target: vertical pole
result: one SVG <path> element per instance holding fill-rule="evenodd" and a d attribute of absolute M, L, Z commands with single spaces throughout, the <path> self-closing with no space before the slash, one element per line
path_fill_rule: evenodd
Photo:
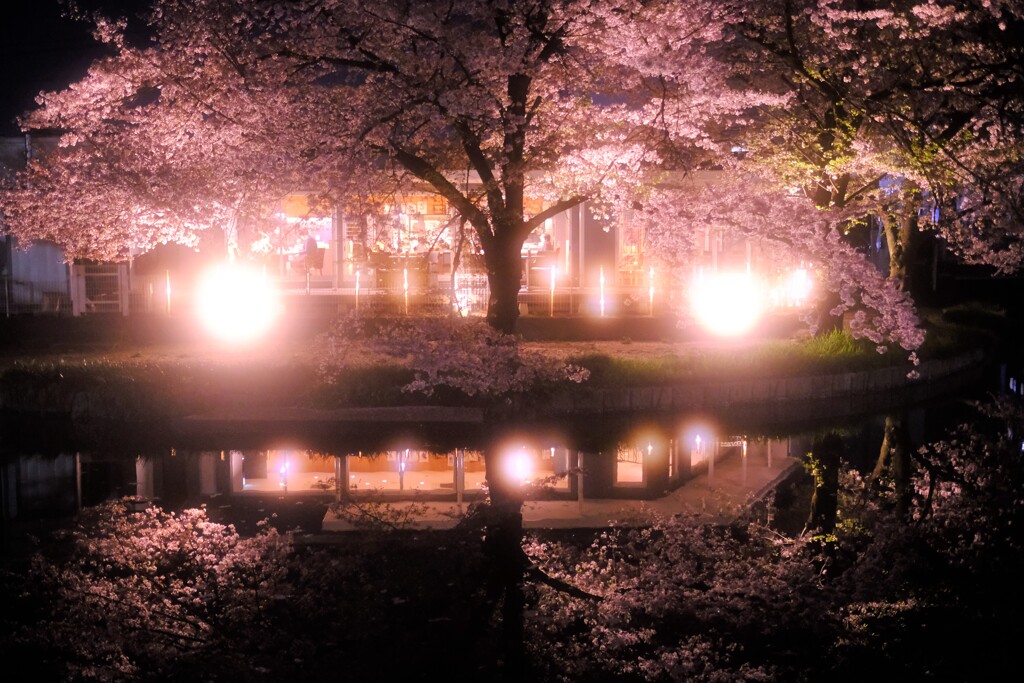
<path fill-rule="evenodd" d="M 770 470 L 772 466 L 772 448 L 774 440 L 772 439 L 768 439 L 767 448 L 767 465 Z"/>
<path fill-rule="evenodd" d="M 129 315 L 129 280 L 127 270 L 128 266 L 119 263 L 116 267 L 117 292 L 118 298 L 118 308 L 123 317 Z"/>
<path fill-rule="evenodd" d="M 674 482 L 675 469 L 676 447 L 675 440 L 671 438 L 669 440 L 667 452 L 668 456 L 668 476 L 670 484 L 673 480 Z"/>
<path fill-rule="evenodd" d="M 10 264 L 6 267 L 10 274 L 13 274 L 13 257 L 8 247 L 9 241 L 7 238 L 0 238 L 0 262 Z M 4 297 L 5 317 L 10 318 L 9 282 L 11 275 L 4 276 L 0 271 L 0 280 L 2 280 L 4 288 Z"/>
<path fill-rule="evenodd" d="M 360 270 L 357 269 L 355 275 L 355 310 L 358 311 L 359 309 L 360 282 Z"/>
<path fill-rule="evenodd" d="M 453 304 L 457 313 L 462 317 L 464 317 L 463 307 L 460 298 L 459 291 L 458 270 L 452 272 L 452 283 L 453 297 L 452 295 Z"/>
<path fill-rule="evenodd" d="M 579 247 L 577 256 L 578 264 L 578 282 L 580 287 L 585 286 L 584 264 L 585 242 L 585 214 L 584 205 L 581 203 L 578 207 L 577 217 L 578 215 L 578 225 Z"/>
<path fill-rule="evenodd" d="M 74 457 L 75 473 L 75 494 L 76 510 L 81 512 L 82 506 L 82 471 L 81 456 L 80 452 L 76 452 Z"/>
<path fill-rule="evenodd" d="M 551 270 L 550 295 L 549 298 L 549 317 L 553 317 L 553 305 L 555 292 L 556 274 L 556 267 L 552 265 Z"/>
<path fill-rule="evenodd" d="M 599 272 L 600 308 L 600 316 L 605 317 L 605 278 L 603 270 L 603 266 L 601 266 Z"/>
<path fill-rule="evenodd" d="M 577 493 L 578 512 L 581 518 L 584 513 L 583 459 L 582 451 L 577 451 L 576 465 Z"/>
<path fill-rule="evenodd" d="M 653 304 L 654 300 L 654 282 L 653 267 L 651 267 L 649 271 L 649 315 L 653 316 L 654 314 Z"/>
<path fill-rule="evenodd" d="M 409 288 L 408 281 L 408 268 L 403 268 L 403 285 L 404 307 L 405 315 L 407 316 L 409 312 L 408 307 L 408 292 Z"/>
<path fill-rule="evenodd" d="M 712 272 L 717 274 L 718 270 L 718 241 L 719 235 L 714 231 L 712 231 L 711 236 L 712 271 Z"/>
<path fill-rule="evenodd" d="M 745 437 L 742 443 L 742 483 L 745 485 L 747 482 L 747 468 L 748 442 Z"/>
<path fill-rule="evenodd" d="M 464 468 L 463 453 L 457 448 L 455 449 L 454 468 L 453 474 L 454 476 L 454 484 L 456 491 L 456 495 L 457 509 L 460 514 L 462 513 L 464 481 Z"/>
<path fill-rule="evenodd" d="M 86 311 L 86 300 L 85 271 L 84 266 L 76 265 L 70 265 L 70 273 L 72 313 L 75 317 L 81 316 Z"/>
<path fill-rule="evenodd" d="M 718 453 L 719 439 L 716 437 L 712 448 L 708 458 L 708 480 L 711 481 L 714 475 L 714 466 L 716 457 Z"/>
<path fill-rule="evenodd" d="M 166 308 L 166 312 L 169 316 L 171 313 L 171 282 L 170 278 L 169 269 L 165 271 L 165 288 Z"/>
<path fill-rule="evenodd" d="M 343 211 L 339 227 L 339 213 L 336 205 L 332 210 L 332 234 L 333 260 L 332 289 L 337 290 L 342 279 L 344 257 L 342 247 L 347 237 L 347 230 Z"/>
<path fill-rule="evenodd" d="M 335 498 L 336 502 L 342 502 L 343 481 L 342 479 L 343 469 L 341 461 L 344 456 L 336 456 L 334 457 L 335 483 Z"/>

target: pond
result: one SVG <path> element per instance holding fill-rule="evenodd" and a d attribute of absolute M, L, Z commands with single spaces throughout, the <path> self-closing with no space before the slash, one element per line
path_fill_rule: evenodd
<path fill-rule="evenodd" d="M 844 460 L 868 469 L 878 455 L 885 427 L 885 415 L 864 415 L 832 422 L 803 422 L 798 415 L 783 423 L 770 424 L 718 419 L 709 414 L 631 414 L 496 425 L 463 424 L 348 427 L 342 434 L 303 432 L 301 425 L 176 440 L 166 434 L 121 428 L 83 438 L 72 425 L 21 419 L 0 423 L 3 483 L 0 492 L 5 540 L 37 525 L 65 521 L 83 507 L 130 495 L 172 510 L 206 504 L 212 517 L 250 530 L 262 518 L 277 514 L 277 524 L 310 532 L 342 530 L 345 524 L 324 516 L 331 501 L 423 502 L 435 525 L 458 514 L 486 495 L 491 475 L 520 486 L 524 496 L 537 502 L 527 525 L 592 526 L 606 501 L 642 501 L 648 506 L 685 510 L 687 489 L 700 480 L 707 491 L 731 486 L 741 501 L 762 494 L 787 476 L 802 476 L 801 462 L 816 434 L 837 429 L 844 440 Z M 939 436 L 963 408 L 963 397 L 902 410 L 910 439 L 918 444 Z"/>

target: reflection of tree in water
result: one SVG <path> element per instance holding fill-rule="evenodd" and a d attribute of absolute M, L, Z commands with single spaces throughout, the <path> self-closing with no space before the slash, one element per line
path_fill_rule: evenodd
<path fill-rule="evenodd" d="M 8 630 L 17 625 L 20 651 L 29 646 L 48 673 L 91 670 L 116 681 L 158 670 L 166 678 L 365 680 L 423 677 L 442 672 L 459 680 L 849 680 L 899 671 L 914 679 L 940 669 L 952 680 L 996 679 L 1014 651 L 1009 645 L 1024 594 L 1017 576 L 1024 563 L 1024 465 L 1020 457 L 1021 414 L 1002 406 L 947 439 L 914 452 L 905 512 L 890 488 L 848 470 L 838 473 L 834 509 L 830 492 L 822 492 L 811 518 L 823 534 L 787 536 L 751 518 L 717 526 L 676 515 L 640 528 L 618 527 L 569 535 L 523 532 L 523 491 L 501 477 L 498 457 L 486 458 L 490 497 L 453 530 L 357 532 L 337 538 L 337 545 L 279 544 L 274 535 L 248 542 L 197 512 L 177 516 L 130 512 L 124 504 L 104 507 L 109 520 L 82 527 L 18 571 L 0 575 L 8 601 L 1 624 Z M 813 448 L 822 463 L 838 460 L 835 434 L 819 437 Z"/>

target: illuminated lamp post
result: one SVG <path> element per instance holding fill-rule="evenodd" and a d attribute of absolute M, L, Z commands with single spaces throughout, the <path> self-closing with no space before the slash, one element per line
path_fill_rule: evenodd
<path fill-rule="evenodd" d="M 549 317 L 553 317 L 553 308 L 555 292 L 556 276 L 556 269 L 553 265 L 551 268 L 550 295 L 549 298 Z"/>
<path fill-rule="evenodd" d="M 355 308 L 357 312 L 359 309 L 360 283 L 360 277 L 361 271 L 357 269 L 355 275 Z"/>
<path fill-rule="evenodd" d="M 403 286 L 404 308 L 405 314 L 407 317 L 409 312 L 408 307 L 408 295 L 409 289 L 408 272 L 408 268 L 403 268 Z"/>
<path fill-rule="evenodd" d="M 288 477 L 289 463 L 286 457 L 285 463 L 280 467 L 279 472 L 281 476 L 280 484 L 283 492 L 287 492 L 288 488 Z"/>
<path fill-rule="evenodd" d="M 649 313 L 652 317 L 654 313 L 653 307 L 654 295 L 654 280 L 653 267 L 651 267 L 649 271 L 649 288 L 648 292 L 649 298 Z"/>

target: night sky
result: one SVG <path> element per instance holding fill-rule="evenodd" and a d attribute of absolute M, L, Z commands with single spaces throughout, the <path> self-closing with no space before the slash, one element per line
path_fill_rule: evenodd
<path fill-rule="evenodd" d="M 61 89 L 82 76 L 93 59 L 103 54 L 103 48 L 92 39 L 87 25 L 62 16 L 63 0 L 0 0 L 0 117 L 0 135 L 17 135 L 19 131 L 14 118 L 35 106 L 34 98 L 42 90 Z M 78 0 L 81 6 L 90 9 L 103 9 L 113 14 L 137 15 L 149 5 L 148 0 Z"/>

